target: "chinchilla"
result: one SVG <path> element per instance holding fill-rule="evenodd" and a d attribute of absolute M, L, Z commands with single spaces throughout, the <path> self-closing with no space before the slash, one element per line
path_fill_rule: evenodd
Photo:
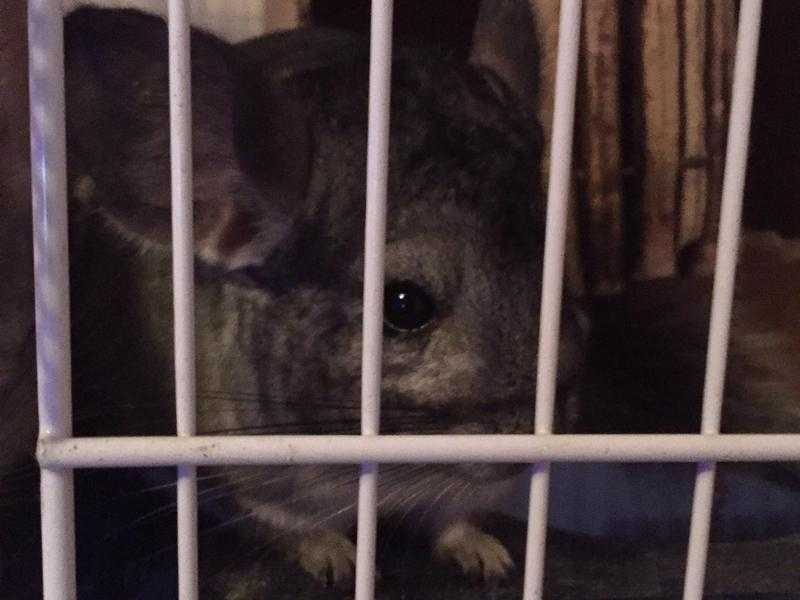
<path fill-rule="evenodd" d="M 298 30 L 232 46 L 198 30 L 191 35 L 198 432 L 205 434 L 280 433 L 355 433 L 359 432 L 368 69 L 368 45 L 359 38 L 326 30 Z M 498 1 L 482 6 L 470 61 L 456 60 L 443 52 L 397 49 L 393 58 L 381 433 L 531 433 L 543 235 L 539 167 L 542 138 L 535 116 L 535 59 L 532 19 L 526 2 Z M 174 432 L 170 231 L 169 100 L 166 26 L 161 19 L 132 11 L 80 10 L 65 18 L 66 88 L 75 435 L 169 434 Z M 352 576 L 358 466 L 263 467 L 223 469 L 214 475 L 229 492 L 209 509 L 241 515 L 254 539 L 279 543 L 314 577 L 339 583 Z M 383 469 L 377 500 L 382 519 L 398 518 L 430 532 L 436 556 L 482 578 L 504 575 L 513 563 L 502 542 L 480 528 L 480 517 L 510 493 L 518 467 L 478 465 L 447 467 L 410 465 Z M 584 333 L 578 311 L 567 297 L 561 331 L 559 388 L 566 399 L 580 369 Z"/>

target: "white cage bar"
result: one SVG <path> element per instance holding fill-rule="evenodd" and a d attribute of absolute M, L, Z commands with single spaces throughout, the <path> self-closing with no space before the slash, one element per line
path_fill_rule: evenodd
<path fill-rule="evenodd" d="M 736 269 L 746 168 L 762 4 L 761 0 L 743 0 L 740 5 L 739 23 L 730 116 L 729 120 L 719 233 L 718 238 L 704 386 L 701 433 L 706 435 L 719 433 L 721 417 Z M 698 465 L 691 517 L 687 564 L 683 600 L 698 600 L 702 599 L 708 547 L 716 467 L 713 462 L 703 462 Z"/>
<path fill-rule="evenodd" d="M 37 454 L 41 469 L 44 600 L 72 600 L 76 597 L 72 468 L 178 466 L 179 595 L 182 600 L 194 600 L 198 597 L 196 467 L 201 465 L 318 464 L 362 464 L 358 502 L 356 599 L 369 600 L 374 596 L 377 476 L 379 463 L 439 463 L 496 462 L 533 464 L 524 590 L 525 600 L 542 597 L 550 462 L 699 462 L 692 517 L 684 595 L 687 600 L 702 597 L 716 462 L 800 460 L 800 435 L 719 435 L 719 427 L 761 9 L 761 0 L 742 0 L 707 361 L 701 433 L 677 435 L 552 435 L 562 288 L 566 208 L 570 177 L 572 133 L 582 0 L 562 0 L 561 8 L 538 360 L 535 435 L 379 435 L 385 238 L 391 63 L 392 0 L 373 0 L 371 38 L 362 382 L 362 428 L 360 436 L 196 436 L 195 389 L 190 62 L 188 0 L 169 0 L 170 107 L 173 204 L 173 250 L 177 437 L 73 438 L 71 425 L 69 309 L 64 112 L 63 26 L 60 2 L 29 0 L 32 195 L 34 214 L 34 253 L 36 284 L 37 363 L 40 434 Z"/>
<path fill-rule="evenodd" d="M 392 18 L 393 0 L 373 0 L 371 14 L 366 191 L 365 247 L 363 305 L 362 383 L 361 398 L 361 432 L 363 436 L 375 436 L 379 434 L 383 331 L 383 300 L 388 166 L 389 121 L 391 82 Z M 371 600 L 374 595 L 377 518 L 378 467 L 374 461 L 361 464 L 357 506 L 357 533 L 355 579 L 355 600 Z"/>
<path fill-rule="evenodd" d="M 732 462 L 768 462 L 798 460 L 800 456 L 800 434 L 735 434 L 713 435 L 685 434 L 583 434 L 463 435 L 393 435 L 371 436 L 343 435 L 198 436 L 189 438 L 159 437 L 75 438 L 42 440 L 39 445 L 38 457 L 41 465 L 47 467 L 98 467 L 171 466 L 177 463 L 209 466 L 229 464 L 249 465 L 268 464 L 354 464 L 365 462 L 392 464 L 413 462 L 424 463 L 456 463 L 473 462 L 534 463 L 541 461 L 566 462 L 688 462 L 709 461 Z"/>
<path fill-rule="evenodd" d="M 68 236 L 64 84 L 63 17 L 60 3 L 49 0 L 28 0 L 28 15 L 31 164 L 34 254 L 36 341 L 39 432 L 40 440 L 69 438 L 72 433 Z M 43 591 L 45 600 L 75 600 L 76 594 L 73 471 L 58 465 L 41 468 L 41 516 Z"/>
<path fill-rule="evenodd" d="M 547 200 L 547 212 L 537 370 L 535 408 L 535 434 L 548 434 L 552 432 L 557 375 L 567 215 L 571 176 L 572 150 L 582 0 L 563 0 L 560 8 L 551 156 Z M 547 462 L 538 462 L 531 470 L 525 567 L 523 588 L 524 600 L 531 600 L 542 597 L 545 564 L 550 466 Z"/>
<path fill-rule="evenodd" d="M 191 62 L 189 1 L 185 0 L 168 0 L 168 13 L 171 189 L 172 195 L 172 243 L 174 326 L 175 397 L 176 405 L 176 432 L 179 437 L 196 435 L 194 264 L 193 233 L 193 180 L 191 126 Z M 178 595 L 181 600 L 197 600 L 199 592 L 198 572 L 197 495 L 197 475 L 195 466 L 178 464 L 177 469 L 177 488 Z"/>

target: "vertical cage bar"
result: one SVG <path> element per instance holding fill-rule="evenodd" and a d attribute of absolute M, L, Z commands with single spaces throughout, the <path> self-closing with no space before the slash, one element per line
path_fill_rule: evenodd
<path fill-rule="evenodd" d="M 191 128 L 191 73 L 189 11 L 188 0 L 169 0 L 168 8 L 170 115 L 170 147 L 171 165 L 174 323 L 176 410 L 177 436 L 193 436 L 196 432 L 194 298 L 193 209 L 193 190 Z M 177 465 L 178 588 L 180 600 L 195 600 L 198 596 L 198 555 L 196 466 Z"/>
<path fill-rule="evenodd" d="M 551 158 L 548 187 L 546 232 L 538 355 L 537 382 L 535 405 L 535 432 L 540 435 L 552 432 L 556 386 L 566 229 L 570 181 L 578 58 L 580 39 L 581 0 L 562 0 L 560 10 L 556 81 L 555 87 Z M 549 462 L 534 464 L 531 475 L 524 585 L 524 600 L 542 598 L 544 575 L 550 469 Z"/>
<path fill-rule="evenodd" d="M 730 322 L 732 310 L 746 168 L 762 4 L 761 0 L 742 0 L 740 7 L 736 57 L 723 184 L 720 226 L 718 238 L 703 400 L 701 434 L 719 434 L 727 358 Z M 692 512 L 683 600 L 700 600 L 703 594 L 716 468 L 714 462 L 706 462 L 698 464 Z"/>
<path fill-rule="evenodd" d="M 54 439 L 69 437 L 72 433 L 71 393 L 70 321 L 66 153 L 65 124 L 63 15 L 60 3 L 46 0 L 30 0 L 28 7 L 31 163 L 34 242 L 35 304 L 39 438 Z M 76 594 L 73 472 L 69 469 L 46 468 L 41 470 L 41 518 L 43 589 L 44 600 L 75 600 Z"/>
<path fill-rule="evenodd" d="M 373 0 L 371 15 L 366 203 L 363 336 L 362 357 L 362 435 L 377 435 L 379 431 L 383 328 L 383 302 L 389 133 L 393 0 Z M 378 467 L 376 463 L 364 463 L 361 467 L 359 484 L 355 600 L 371 600 L 374 594 Z"/>

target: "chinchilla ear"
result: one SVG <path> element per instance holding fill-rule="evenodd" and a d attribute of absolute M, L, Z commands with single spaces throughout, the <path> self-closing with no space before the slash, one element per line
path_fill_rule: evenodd
<path fill-rule="evenodd" d="M 168 44 L 166 24 L 161 19 L 130 10 L 111 11 L 86 8 L 73 13 L 65 19 L 65 55 L 69 166 L 73 197 L 103 216 L 124 238 L 149 246 L 170 243 L 170 166 Z M 291 236 L 308 177 L 309 139 L 305 118 L 288 97 L 248 81 L 232 47 L 204 32 L 191 32 L 192 134 L 194 180 L 195 253 L 205 262 L 231 270 L 261 264 Z"/>
<path fill-rule="evenodd" d="M 535 110 L 537 99 L 539 68 L 539 54 L 534 17 L 530 4 L 531 0 L 482 0 L 475 28 L 473 34 L 470 61 L 474 65 L 487 68 L 500 78 L 517 95 L 523 106 Z"/>

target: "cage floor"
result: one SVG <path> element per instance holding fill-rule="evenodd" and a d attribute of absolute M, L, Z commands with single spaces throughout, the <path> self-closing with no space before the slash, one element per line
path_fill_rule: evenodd
<path fill-rule="evenodd" d="M 562 599 L 609 599 L 680 598 L 685 560 L 685 543 L 659 548 L 602 543 L 595 540 L 552 532 L 549 547 L 546 588 L 548 597 Z M 706 591 L 708 598 L 736 598 L 785 599 L 800 598 L 800 535 L 775 539 L 714 543 L 710 551 Z M 486 585 L 467 580 L 459 571 L 430 563 L 428 547 L 397 538 L 393 545 L 379 544 L 378 563 L 381 575 L 376 592 L 376 600 L 518 600 L 521 596 L 521 570 L 516 570 L 507 582 Z M 352 598 L 352 591 L 329 589 L 313 582 L 296 567 L 275 556 L 240 560 L 245 553 L 236 554 L 240 559 L 206 582 L 205 597 L 223 600 L 246 600 L 277 599 L 340 600 Z M 509 520 L 501 525 L 502 536 L 520 564 L 524 543 L 524 527 L 522 523 Z M 170 582 L 169 591 L 162 596 L 152 587 L 140 598 L 171 598 L 175 591 Z"/>
<path fill-rule="evenodd" d="M 563 599 L 677 598 L 681 594 L 686 545 L 641 551 L 636 548 L 606 545 L 585 539 L 553 534 L 550 542 L 547 570 L 547 597 Z M 707 591 L 709 598 L 800 598 L 800 537 L 773 540 L 714 544 L 710 552 Z M 433 565 L 424 558 L 430 555 L 412 546 L 401 556 L 386 556 L 393 550 L 384 548 L 379 561 L 381 576 L 376 595 L 377 600 L 517 600 L 522 597 L 520 571 L 516 571 L 507 583 L 483 585 L 468 581 L 455 569 L 443 572 L 441 565 Z M 212 596 L 228 600 L 293 599 L 300 598 L 334 600 L 353 597 L 350 593 L 325 589 L 311 583 L 293 567 L 283 566 L 277 569 L 255 564 L 220 579 Z M 521 539 L 515 545 L 515 555 L 520 557 L 521 543 Z M 508 525 L 519 531 L 520 523 Z"/>
<path fill-rule="evenodd" d="M 560 599 L 655 599 L 680 598 L 686 547 L 685 541 L 661 547 L 602 542 L 596 539 L 550 531 L 547 560 L 546 597 Z M 260 547 L 234 534 L 214 537 L 211 543 L 202 543 L 206 536 L 201 535 L 201 599 L 216 600 L 341 600 L 352 598 L 352 590 L 329 589 L 313 581 L 293 563 L 284 559 L 278 551 Z M 177 597 L 175 563 L 174 533 L 169 526 L 145 531 L 124 533 L 123 539 L 149 546 L 145 556 L 133 561 L 114 552 L 108 538 L 91 536 L 92 542 L 78 547 L 80 591 L 78 597 L 82 600 L 172 600 Z M 707 579 L 707 599 L 800 599 L 800 535 L 768 539 L 711 543 Z M 485 585 L 466 579 L 460 572 L 430 561 L 430 549 L 422 542 L 379 534 L 378 565 L 381 574 L 375 600 L 520 600 L 522 574 L 518 568 L 506 582 Z M 492 529 L 506 543 L 518 564 L 522 561 L 525 531 L 524 523 L 503 517 Z M 16 571 L 20 585 L 11 591 L 0 575 L 0 600 L 32 600 L 42 596 L 34 587 L 37 575 L 26 568 Z"/>

